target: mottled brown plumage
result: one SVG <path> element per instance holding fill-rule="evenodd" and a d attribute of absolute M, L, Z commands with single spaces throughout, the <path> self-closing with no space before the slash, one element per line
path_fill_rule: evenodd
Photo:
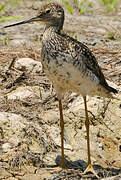
<path fill-rule="evenodd" d="M 104 97 L 112 97 L 110 93 L 117 93 L 117 90 L 113 88 L 108 85 L 100 68 L 93 53 L 89 49 L 89 48 L 80 42 L 65 34 L 60 34 L 63 27 L 64 19 L 64 10 L 60 5 L 53 3 L 46 5 L 42 7 L 39 13 L 36 17 L 29 19 L 31 20 L 24 21 L 16 24 L 5 26 L 10 27 L 15 25 L 19 25 L 36 21 L 41 21 L 45 22 L 46 26 L 43 35 L 42 44 L 41 61 L 45 72 L 48 77 L 53 83 L 56 90 L 59 101 L 60 118 L 61 134 L 61 139 L 62 161 L 62 167 L 65 168 L 64 157 L 64 125 L 61 100 L 62 98 L 62 94 L 67 91 L 72 91 L 82 95 L 84 100 L 86 120 L 85 125 L 86 123 L 87 136 L 88 158 L 88 166 L 86 171 L 90 171 L 94 172 L 91 163 L 90 152 L 89 129 L 89 123 L 87 107 L 86 98 L 87 95 L 98 95 Z"/>

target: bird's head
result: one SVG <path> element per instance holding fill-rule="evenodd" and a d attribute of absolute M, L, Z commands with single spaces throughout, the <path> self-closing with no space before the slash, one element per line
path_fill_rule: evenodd
<path fill-rule="evenodd" d="M 14 26 L 21 25 L 27 23 L 39 21 L 43 21 L 47 26 L 50 25 L 59 27 L 59 29 L 62 29 L 64 20 L 64 12 L 63 8 L 59 5 L 54 3 L 49 3 L 51 4 L 47 4 L 42 7 L 36 17 L 30 18 L 32 19 L 27 20 L 17 23 L 5 26 L 4 28 L 6 28 Z"/>

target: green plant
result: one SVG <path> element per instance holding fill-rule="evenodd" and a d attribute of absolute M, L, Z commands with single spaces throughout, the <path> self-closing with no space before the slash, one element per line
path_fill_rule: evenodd
<path fill-rule="evenodd" d="M 0 20 L 0 22 L 5 21 L 14 20 L 18 20 L 23 19 L 23 18 L 15 16 L 8 16 L 10 17 L 4 16 L 6 17 L 1 17 Z"/>
<path fill-rule="evenodd" d="M 74 4 L 75 8 L 79 10 L 80 14 L 81 14 L 85 13 L 88 7 L 92 6 L 92 2 L 89 2 L 89 0 L 74 0 Z"/>
<path fill-rule="evenodd" d="M 4 5 L 0 5 L 0 14 L 3 12 L 6 6 Z"/>
<path fill-rule="evenodd" d="M 13 1 L 8 1 L 3 4 L 0 5 L 0 16 L 10 4 L 11 7 L 12 6 L 14 5 L 15 6 L 20 4 L 18 0 L 11 0 Z M 23 18 L 15 16 L 11 16 L 7 17 L 9 16 L 3 16 L 5 17 L 0 17 L 0 22 L 5 21 L 12 20 L 16 20 L 21 19 Z"/>
<path fill-rule="evenodd" d="M 64 4 L 67 9 L 70 13 L 71 14 L 73 14 L 73 9 L 70 2 L 67 0 L 61 0 Z"/>
<path fill-rule="evenodd" d="M 81 1 L 80 2 L 80 12 L 79 10 L 80 14 L 81 14 L 85 13 L 88 7 L 92 5 L 92 3 L 90 2 L 87 1 L 89 0 L 83 0 Z"/>
<path fill-rule="evenodd" d="M 111 11 L 115 10 L 118 2 L 118 0 L 101 0 L 102 3 L 106 6 L 106 10 L 107 12 L 111 12 Z"/>
<path fill-rule="evenodd" d="M 4 44 L 2 45 L 8 45 L 8 38 L 4 38 L 2 43 Z"/>
<path fill-rule="evenodd" d="M 101 0 L 104 5 L 112 4 L 113 3 L 117 1 L 115 0 Z"/>
<path fill-rule="evenodd" d="M 75 34 L 75 38 L 74 36 L 75 40 L 78 40 L 78 37 L 76 32 Z"/>
<path fill-rule="evenodd" d="M 113 33 L 108 33 L 107 36 L 108 39 L 115 40 L 115 34 Z"/>
<path fill-rule="evenodd" d="M 24 0 L 18 1 L 20 0 L 12 0 L 7 2 L 11 5 L 9 6 L 19 6 L 24 3 Z"/>
<path fill-rule="evenodd" d="M 87 0 L 73 0 L 73 4 L 72 2 L 69 2 L 69 0 L 61 0 L 64 4 L 67 9 L 70 13 L 71 14 L 73 14 L 74 11 L 73 8 L 77 9 L 80 14 L 81 14 L 85 13 L 88 7 L 92 5 L 92 2 L 90 2 Z"/>

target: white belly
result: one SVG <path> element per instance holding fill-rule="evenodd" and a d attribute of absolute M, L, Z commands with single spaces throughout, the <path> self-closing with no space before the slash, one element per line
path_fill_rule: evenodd
<path fill-rule="evenodd" d="M 63 93 L 67 91 L 70 91 L 75 92 L 82 95 L 83 96 L 90 95 L 94 95 L 105 96 L 104 89 L 100 84 L 99 86 L 99 81 L 97 77 L 93 75 L 88 73 L 88 76 L 85 75 L 75 67 L 71 64 L 69 64 L 65 62 L 63 62 L 61 66 L 60 66 L 53 61 L 48 62 L 44 61 L 45 62 L 42 62 L 44 69 L 45 72 L 47 76 L 52 82 L 54 86 L 57 91 Z"/>

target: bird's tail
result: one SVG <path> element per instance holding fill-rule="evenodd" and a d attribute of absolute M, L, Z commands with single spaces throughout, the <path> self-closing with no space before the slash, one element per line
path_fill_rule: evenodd
<path fill-rule="evenodd" d="M 110 92 L 117 93 L 119 92 L 114 88 L 110 86 L 108 86 L 108 89 Z"/>

